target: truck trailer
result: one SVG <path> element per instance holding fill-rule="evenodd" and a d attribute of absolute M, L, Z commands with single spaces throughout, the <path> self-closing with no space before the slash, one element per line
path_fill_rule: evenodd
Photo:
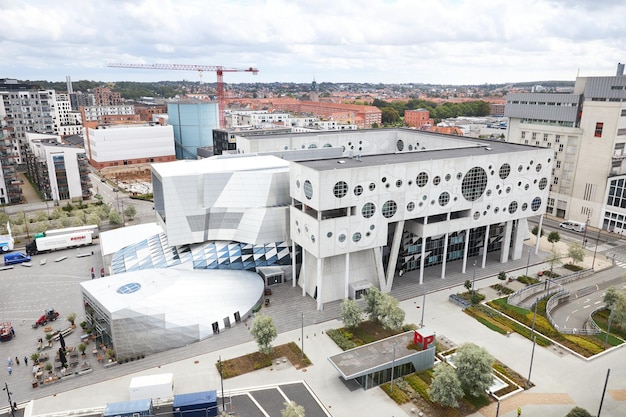
<path fill-rule="evenodd" d="M 14 238 L 13 238 L 9 222 L 7 222 L 7 234 L 5 235 L 0 235 L 0 251 L 6 253 L 12 251 L 14 248 Z"/>
<path fill-rule="evenodd" d="M 26 250 L 29 255 L 34 255 L 55 250 L 59 250 L 76 247 L 88 245 L 92 244 L 93 241 L 91 232 L 82 232 L 80 233 L 69 233 L 64 235 L 50 236 L 45 236 L 45 234 L 36 235 L 33 241 L 26 246 Z"/>

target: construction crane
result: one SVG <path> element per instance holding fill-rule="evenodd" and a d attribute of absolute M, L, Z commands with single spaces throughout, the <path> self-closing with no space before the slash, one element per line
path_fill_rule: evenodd
<path fill-rule="evenodd" d="M 119 68 L 145 69 L 166 70 L 198 71 L 201 80 L 204 71 L 212 71 L 217 73 L 217 96 L 220 128 L 224 128 L 226 126 L 225 119 L 225 94 L 223 78 L 223 72 L 250 72 L 254 75 L 258 75 L 259 69 L 251 67 L 247 68 L 229 68 L 221 66 L 194 65 L 192 64 L 130 64 L 112 63 L 107 65 L 108 67 Z"/>

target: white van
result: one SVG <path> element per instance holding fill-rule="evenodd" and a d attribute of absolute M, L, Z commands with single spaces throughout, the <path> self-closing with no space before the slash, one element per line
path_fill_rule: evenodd
<path fill-rule="evenodd" d="M 584 232 L 585 230 L 585 223 L 568 220 L 567 221 L 560 223 L 559 226 L 563 228 L 573 230 L 579 232 Z"/>

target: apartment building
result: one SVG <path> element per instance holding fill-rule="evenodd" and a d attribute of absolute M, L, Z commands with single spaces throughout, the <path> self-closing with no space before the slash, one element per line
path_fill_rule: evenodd
<path fill-rule="evenodd" d="M 108 117 L 115 117 L 121 120 L 125 120 L 130 121 L 139 120 L 139 117 L 135 117 L 135 109 L 134 105 L 128 105 L 121 104 L 117 105 L 106 105 L 86 106 L 79 108 L 84 122 L 97 122 L 103 124 L 112 122 Z"/>
<path fill-rule="evenodd" d="M 517 93 L 508 95 L 505 116 L 509 117 L 508 141 L 551 149 L 554 153 L 554 165 L 546 213 L 562 218 L 583 222 L 602 229 L 622 233 L 626 228 L 626 199 L 622 199 L 622 192 L 626 177 L 626 77 L 624 73 L 624 64 L 619 64 L 616 76 L 577 77 L 573 93 Z"/>
<path fill-rule="evenodd" d="M 111 89 L 107 87 L 98 87 L 94 89 L 94 104 L 97 106 L 105 106 L 118 105 L 124 103 L 120 93 L 111 91 Z"/>
<path fill-rule="evenodd" d="M 12 129 L 7 126 L 6 114 L 2 100 L 0 102 L 0 203 L 1 205 L 22 203 L 22 192 L 16 168 L 16 164 L 11 153 L 13 146 L 11 138 Z"/>
<path fill-rule="evenodd" d="M 430 114 L 428 110 L 424 109 L 418 109 L 414 110 L 406 110 L 404 113 L 404 124 L 410 127 L 419 128 L 426 125 L 429 126 L 434 126 L 434 119 L 430 118 Z"/>

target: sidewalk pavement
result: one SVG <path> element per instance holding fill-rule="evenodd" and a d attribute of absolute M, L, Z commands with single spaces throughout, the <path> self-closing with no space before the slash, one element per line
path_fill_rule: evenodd
<path fill-rule="evenodd" d="M 501 401 L 499 416 L 514 417 L 518 406 L 522 407 L 524 415 L 540 415 L 546 417 L 562 417 L 576 404 L 596 414 L 607 369 L 612 368 L 602 413 L 603 417 L 622 416 L 626 384 L 626 367 L 619 366 L 626 358 L 626 349 L 617 349 L 589 362 L 557 349 L 536 347 L 528 340 L 516 334 L 506 337 L 492 331 L 465 315 L 461 309 L 448 301 L 449 294 L 466 291 L 462 284 L 474 274 L 470 268 L 462 275 L 458 261 L 450 265 L 445 279 L 441 279 L 439 268 L 430 268 L 422 286 L 415 282 L 416 276 L 409 273 L 396 280 L 392 294 L 402 300 L 400 305 L 406 312 L 406 322 L 418 324 L 423 319 L 423 324 L 457 345 L 470 342 L 483 346 L 495 357 L 522 375 L 530 374 L 531 357 L 533 358 L 531 379 L 536 387 Z M 282 284 L 274 291 L 272 305 L 262 311 L 272 316 L 279 330 L 275 345 L 292 341 L 301 345 L 301 311 L 305 313 L 304 350 L 313 362 L 312 366 L 299 371 L 290 366 L 285 369 L 265 369 L 224 381 L 224 392 L 257 386 L 305 380 L 333 416 L 409 416 L 411 412 L 398 406 L 379 389 L 355 389 L 343 383 L 326 358 L 341 351 L 324 333 L 329 329 L 339 327 L 339 302 L 326 304 L 323 312 L 315 311 L 315 300 L 301 296 L 301 289 Z M 72 410 L 104 407 L 108 402 L 128 401 L 128 388 L 132 377 L 170 372 L 174 374 L 175 393 L 187 393 L 220 388 L 220 379 L 215 364 L 219 356 L 223 359 L 237 357 L 257 350 L 245 323 L 203 341 L 183 348 L 151 356 L 136 362 L 110 368 L 96 378 L 88 375 L 48 387 L 49 396 L 31 402 L 25 416 L 46 415 Z M 530 276 L 547 267 L 543 262 L 548 254 L 540 251 L 537 256 L 531 249 L 530 264 L 527 257 L 504 264 L 498 264 L 495 255 L 489 257 L 486 267 L 476 269 L 476 287 L 480 289 L 498 283 L 497 274 L 504 269 L 511 276 L 522 275 L 528 268 Z M 495 403 L 473 416 L 495 417 Z M 424 308 L 422 294 L 427 294 Z"/>

